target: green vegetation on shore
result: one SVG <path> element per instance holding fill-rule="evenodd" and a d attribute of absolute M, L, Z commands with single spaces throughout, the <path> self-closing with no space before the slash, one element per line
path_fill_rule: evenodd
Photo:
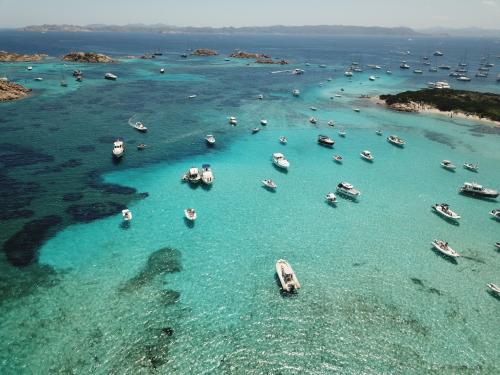
<path fill-rule="evenodd" d="M 431 106 L 441 111 L 449 111 L 460 112 L 481 117 L 500 122 L 500 95 L 492 93 L 486 93 L 470 91 L 449 89 L 423 89 L 423 90 L 403 92 L 395 95 L 381 95 L 380 99 L 384 100 L 388 106 L 401 108 L 405 106 L 411 107 L 412 104 L 418 104 Z"/>

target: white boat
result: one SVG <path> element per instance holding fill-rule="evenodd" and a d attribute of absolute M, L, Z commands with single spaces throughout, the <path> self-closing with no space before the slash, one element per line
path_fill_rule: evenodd
<path fill-rule="evenodd" d="M 195 167 L 191 167 L 186 174 L 183 175 L 182 179 L 185 181 L 192 183 L 198 183 L 201 179 L 201 174 L 199 169 Z"/>
<path fill-rule="evenodd" d="M 204 184 L 209 185 L 213 184 L 214 180 L 214 178 L 212 170 L 210 165 L 208 164 L 203 164 L 202 166 L 201 179 Z"/>
<path fill-rule="evenodd" d="M 161 74 L 164 74 L 165 73 L 165 69 L 163 68 L 161 68 L 160 71 Z"/>
<path fill-rule="evenodd" d="M 281 259 L 276 262 L 276 272 L 280 281 L 283 290 L 287 292 L 292 292 L 300 288 L 300 284 L 292 268 L 287 261 Z"/>
<path fill-rule="evenodd" d="M 230 117 L 229 118 L 229 123 L 234 126 L 238 125 L 237 124 L 237 120 L 236 117 L 232 116 Z"/>
<path fill-rule="evenodd" d="M 335 143 L 335 141 L 329 137 L 325 135 L 318 135 L 318 139 L 317 140 L 318 144 L 325 145 L 323 146 L 333 147 L 333 146 Z"/>
<path fill-rule="evenodd" d="M 435 51 L 433 55 L 436 56 L 442 56 L 445 54 L 438 50 L 436 51 Z"/>
<path fill-rule="evenodd" d="M 264 97 L 263 94 L 259 94 L 257 97 L 257 99 L 261 100 L 265 98 Z"/>
<path fill-rule="evenodd" d="M 122 216 L 124 221 L 128 221 L 132 220 L 132 213 L 129 209 L 126 209 L 122 210 Z"/>
<path fill-rule="evenodd" d="M 29 71 L 30 71 L 34 68 L 32 66 L 28 66 L 27 69 Z"/>
<path fill-rule="evenodd" d="M 444 203 L 440 203 L 442 204 L 434 204 L 432 207 L 433 210 L 440 215 L 448 219 L 454 220 L 458 220 L 462 217 L 455 212 L 450 209 L 448 204 Z"/>
<path fill-rule="evenodd" d="M 262 184 L 266 187 L 270 189 L 276 189 L 277 187 L 276 183 L 275 183 L 270 179 L 264 179 L 266 180 L 262 180 Z"/>
<path fill-rule="evenodd" d="M 474 182 L 465 182 L 463 186 L 460 188 L 459 192 L 463 194 L 487 198 L 497 198 L 499 194 L 497 190 L 486 188 L 481 185 Z"/>
<path fill-rule="evenodd" d="M 337 186 L 337 187 L 336 191 L 341 194 L 354 198 L 356 198 L 361 195 L 361 192 L 353 187 L 353 185 L 347 182 L 340 182 Z"/>
<path fill-rule="evenodd" d="M 460 76 L 456 78 L 458 79 L 456 80 L 463 82 L 467 82 L 471 81 L 471 78 L 470 78 L 466 76 Z"/>
<path fill-rule="evenodd" d="M 382 136 L 383 135 L 383 131 L 380 129 L 379 128 L 376 132 L 377 135 Z"/>
<path fill-rule="evenodd" d="M 410 69 L 410 66 L 406 63 L 401 63 L 400 68 L 402 69 L 406 69 L 404 70 Z"/>
<path fill-rule="evenodd" d="M 343 97 L 342 96 L 341 94 L 335 94 L 334 97 L 339 98 Z"/>
<path fill-rule="evenodd" d="M 105 79 L 110 80 L 117 80 L 118 77 L 115 75 L 111 73 L 106 73 L 104 77 Z"/>
<path fill-rule="evenodd" d="M 491 211 L 490 214 L 492 217 L 498 220 L 500 220 L 500 209 L 495 209 Z"/>
<path fill-rule="evenodd" d="M 262 119 L 260 122 L 261 125 L 266 126 L 267 126 L 268 122 L 267 119 Z"/>
<path fill-rule="evenodd" d="M 304 74 L 305 71 L 301 69 L 294 69 L 292 72 L 292 74 L 296 75 L 300 75 Z"/>
<path fill-rule="evenodd" d="M 392 73 L 392 71 L 390 70 L 386 70 L 386 74 L 391 75 Z"/>
<path fill-rule="evenodd" d="M 312 107 L 309 108 L 313 111 L 317 111 L 317 107 L 312 106 Z"/>
<path fill-rule="evenodd" d="M 478 170 L 478 166 L 479 168 L 478 164 L 468 163 L 464 163 L 463 165 L 465 169 L 467 169 L 471 171 L 477 172 Z"/>
<path fill-rule="evenodd" d="M 283 144 L 287 144 L 287 138 L 285 136 L 281 136 L 279 139 L 280 143 Z"/>
<path fill-rule="evenodd" d="M 311 117 L 309 120 L 309 121 L 311 124 L 315 124 L 317 123 L 317 119 L 315 117 Z"/>
<path fill-rule="evenodd" d="M 347 77 L 352 77 L 353 75 L 352 71 L 347 71 L 343 74 Z"/>
<path fill-rule="evenodd" d="M 186 219 L 190 221 L 195 221 L 197 217 L 197 214 L 195 209 L 193 208 L 188 208 L 184 210 L 184 214 Z"/>
<path fill-rule="evenodd" d="M 404 146 L 406 142 L 401 138 L 395 135 L 390 135 L 387 137 L 387 141 L 392 144 L 400 147 L 404 147 Z"/>
<path fill-rule="evenodd" d="M 340 137 L 345 137 L 346 135 L 346 134 L 345 130 L 340 130 L 339 129 L 338 134 Z"/>
<path fill-rule="evenodd" d="M 143 150 L 146 149 L 147 146 L 145 145 L 147 144 L 141 143 L 137 145 L 137 149 L 139 150 Z"/>
<path fill-rule="evenodd" d="M 282 153 L 273 153 L 272 158 L 274 164 L 280 168 L 284 169 L 288 169 L 290 164 L 289 162 Z"/>
<path fill-rule="evenodd" d="M 336 195 L 334 193 L 330 192 L 331 193 L 326 194 L 325 199 L 328 203 L 335 204 L 338 202 Z"/>
<path fill-rule="evenodd" d="M 412 72 L 415 74 L 423 74 L 423 71 L 419 69 L 416 69 Z"/>
<path fill-rule="evenodd" d="M 118 139 L 114 142 L 112 152 L 114 157 L 118 158 L 122 157 L 122 156 L 124 152 L 124 143 L 122 140 Z"/>
<path fill-rule="evenodd" d="M 327 124 L 329 125 L 327 126 L 334 127 L 335 126 L 335 122 L 333 120 L 329 120 Z"/>
<path fill-rule="evenodd" d="M 368 161 L 372 161 L 374 160 L 373 156 L 370 151 L 366 150 L 365 150 L 360 153 L 361 158 L 362 158 Z"/>
<path fill-rule="evenodd" d="M 254 127 L 256 128 L 252 128 L 252 134 L 255 134 L 261 130 L 260 128 Z"/>
<path fill-rule="evenodd" d="M 191 99 L 195 98 L 198 96 L 195 94 L 191 94 L 193 95 L 189 95 L 188 98 Z"/>
<path fill-rule="evenodd" d="M 496 248 L 499 249 L 500 249 L 500 242 L 496 242 L 495 245 Z"/>
<path fill-rule="evenodd" d="M 295 88 L 292 92 L 292 95 L 296 97 L 300 96 L 300 90 L 296 89 Z"/>
<path fill-rule="evenodd" d="M 360 112 L 360 109 L 358 108 L 353 108 L 354 111 L 358 113 Z"/>
<path fill-rule="evenodd" d="M 334 161 L 341 164 L 343 161 L 343 157 L 340 155 L 334 155 L 333 157 Z"/>
<path fill-rule="evenodd" d="M 459 257 L 460 255 L 448 245 L 448 243 L 441 240 L 434 239 L 431 243 L 433 247 L 441 253 L 445 255 L 449 256 L 453 258 Z"/>
<path fill-rule="evenodd" d="M 456 168 L 456 166 L 455 165 L 451 163 L 452 162 L 448 160 L 444 160 L 440 163 L 443 168 L 450 170 L 455 170 Z"/>
<path fill-rule="evenodd" d="M 210 134 L 208 135 L 206 135 L 205 138 L 206 142 L 210 145 L 211 145 L 215 144 L 216 140 L 214 136 Z"/>
<path fill-rule="evenodd" d="M 372 75 L 373 76 L 369 76 L 369 80 L 371 81 L 375 81 L 376 77 Z"/>
<path fill-rule="evenodd" d="M 494 293 L 497 295 L 500 295 L 500 286 L 499 288 L 496 284 L 492 283 L 487 283 L 489 284 L 486 284 L 489 289 Z"/>
<path fill-rule="evenodd" d="M 144 126 L 145 125 L 141 122 L 137 122 L 132 126 L 137 130 L 143 132 L 147 132 L 148 128 Z"/>

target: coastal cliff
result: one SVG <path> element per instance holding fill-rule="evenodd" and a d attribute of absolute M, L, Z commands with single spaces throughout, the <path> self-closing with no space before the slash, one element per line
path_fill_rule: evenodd
<path fill-rule="evenodd" d="M 61 59 L 64 61 L 76 62 L 93 63 L 110 63 L 115 62 L 111 58 L 103 54 L 99 54 L 90 52 L 74 52 L 66 55 Z"/>
<path fill-rule="evenodd" d="M 22 86 L 11 82 L 4 81 L 0 81 L 0 102 L 5 101 L 9 101 L 23 98 L 28 96 L 28 93 L 32 91 L 31 89 Z"/>
<path fill-rule="evenodd" d="M 26 55 L 14 53 L 10 53 L 5 51 L 0 51 L 0 62 L 29 62 L 40 61 L 47 55 L 40 54 Z"/>
<path fill-rule="evenodd" d="M 206 49 L 197 49 L 191 53 L 193 54 L 191 55 L 198 56 L 217 56 L 219 53 L 217 51 Z"/>

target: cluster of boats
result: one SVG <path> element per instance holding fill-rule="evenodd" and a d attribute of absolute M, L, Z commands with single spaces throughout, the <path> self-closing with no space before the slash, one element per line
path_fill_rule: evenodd
<path fill-rule="evenodd" d="M 442 162 L 440 163 L 443 168 L 448 170 L 452 171 L 456 170 L 457 166 L 450 161 L 448 160 L 442 160 Z M 479 165 L 477 164 L 465 162 L 463 165 L 464 168 L 471 171 L 476 172 L 478 171 L 479 167 Z"/>
<path fill-rule="evenodd" d="M 203 164 L 201 169 L 196 167 L 191 167 L 182 177 L 182 181 L 188 182 L 192 184 L 196 184 L 200 182 L 205 183 L 203 184 L 209 185 L 213 184 L 214 180 L 214 176 L 210 164 Z"/>

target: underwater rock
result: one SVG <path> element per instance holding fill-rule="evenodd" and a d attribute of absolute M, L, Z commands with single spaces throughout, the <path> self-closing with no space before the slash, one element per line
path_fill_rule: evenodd
<path fill-rule="evenodd" d="M 173 328 L 169 327 L 165 327 L 161 329 L 162 333 L 166 335 L 167 336 L 172 336 L 174 332 Z"/>
<path fill-rule="evenodd" d="M 30 165 L 40 163 L 52 162 L 54 160 L 53 156 L 37 152 L 31 149 L 17 145 L 8 143 L 2 143 L 0 146 L 0 164 L 3 164 L 7 168 Z"/>
<path fill-rule="evenodd" d="M 95 202 L 87 204 L 73 205 L 69 206 L 66 210 L 67 213 L 72 216 L 73 219 L 78 222 L 90 222 L 99 219 L 114 215 L 119 213 L 127 207 L 120 203 L 114 202 Z"/>
<path fill-rule="evenodd" d="M 11 211 L 7 210 L 4 212 L 0 212 L 0 221 L 3 220 L 8 220 L 24 218 L 29 218 L 33 216 L 35 211 L 27 209 L 22 209 L 24 210 L 15 210 Z"/>
<path fill-rule="evenodd" d="M 64 168 L 74 168 L 79 166 L 83 164 L 81 159 L 69 159 L 69 160 L 58 165 L 61 167 Z"/>
<path fill-rule="evenodd" d="M 77 150 L 81 152 L 91 152 L 96 150 L 95 146 L 91 145 L 79 145 L 81 146 L 77 146 Z"/>
<path fill-rule="evenodd" d="M 43 191 L 39 184 L 34 182 L 25 182 L 13 179 L 4 174 L 0 170 L 0 195 L 2 198 L 2 210 L 0 210 L 0 220 L 7 220 L 10 218 L 28 217 L 28 213 L 32 210 L 27 209 L 35 195 Z"/>

